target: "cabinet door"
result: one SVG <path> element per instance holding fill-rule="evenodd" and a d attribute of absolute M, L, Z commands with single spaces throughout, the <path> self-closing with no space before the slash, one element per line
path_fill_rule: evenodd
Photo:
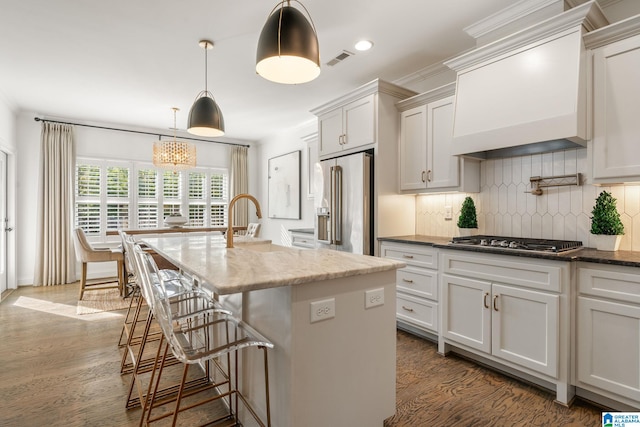
<path fill-rule="evenodd" d="M 577 377 L 579 382 L 591 385 L 640 402 L 640 307 L 584 297 L 578 297 L 577 318 Z"/>
<path fill-rule="evenodd" d="M 635 36 L 603 47 L 595 50 L 593 60 L 594 72 L 593 77 L 594 81 L 593 170 L 594 179 L 603 178 L 617 178 L 640 177 L 640 158 L 637 154 L 640 129 L 640 82 L 637 75 L 640 68 L 640 36 Z"/>
<path fill-rule="evenodd" d="M 350 149 L 364 145 L 375 143 L 375 95 L 372 94 L 361 99 L 350 103 L 343 107 L 343 149 Z"/>
<path fill-rule="evenodd" d="M 339 152 L 343 149 L 341 144 L 342 138 L 342 109 L 337 109 L 324 115 L 319 118 L 319 155 L 324 155 Z"/>
<path fill-rule="evenodd" d="M 493 284 L 491 305 L 492 311 L 492 351 L 493 355 L 552 377 L 557 378 L 558 374 L 558 333 L 559 311 L 559 295 L 533 291 L 515 287 Z"/>
<path fill-rule="evenodd" d="M 445 338 L 467 346 L 487 353 L 491 352 L 491 318 L 490 299 L 491 283 L 443 274 L 441 278 L 443 295 L 441 296 L 443 309 L 442 324 L 442 333 Z"/>
<path fill-rule="evenodd" d="M 400 142 L 399 146 L 400 152 L 399 158 L 400 180 L 400 189 L 405 190 L 426 189 L 427 155 L 427 106 L 423 105 L 402 112 L 400 116 Z"/>
<path fill-rule="evenodd" d="M 453 131 L 454 97 L 452 96 L 427 104 L 427 154 L 426 158 L 427 162 L 427 188 L 436 188 L 457 187 L 459 184 L 459 165 L 460 161 L 457 156 L 452 155 L 453 141 Z"/>

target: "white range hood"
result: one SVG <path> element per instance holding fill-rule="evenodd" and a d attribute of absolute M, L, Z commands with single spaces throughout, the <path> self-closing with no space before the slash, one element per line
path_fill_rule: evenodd
<path fill-rule="evenodd" d="M 453 154 L 482 158 L 502 157 L 552 151 L 586 145 L 587 131 L 586 53 L 582 38 L 583 34 L 608 24 L 595 0 L 583 4 L 535 25 L 447 61 L 446 65 L 457 72 L 457 79 L 453 139 Z"/>

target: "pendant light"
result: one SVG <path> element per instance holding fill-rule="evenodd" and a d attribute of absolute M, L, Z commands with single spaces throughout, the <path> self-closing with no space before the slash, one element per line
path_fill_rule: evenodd
<path fill-rule="evenodd" d="M 299 10 L 292 7 L 290 0 L 282 0 L 272 10 L 262 30 L 258 43 L 256 58 L 256 72 L 265 79 L 279 83 L 290 84 L 296 84 L 308 82 L 319 76 L 320 72 L 319 44 L 314 24 L 306 8 L 299 1 L 293 0 L 303 8 L 309 20 Z"/>
<path fill-rule="evenodd" d="M 165 169 L 170 169 L 176 171 L 190 169 L 196 167 L 196 151 L 195 144 L 177 140 L 176 133 L 177 128 L 176 121 L 176 114 L 179 109 L 173 106 L 174 118 L 174 136 L 172 141 L 163 141 L 160 139 L 154 143 L 153 152 L 153 164 L 157 167 Z"/>
<path fill-rule="evenodd" d="M 198 43 L 205 51 L 205 90 L 200 92 L 190 110 L 188 120 L 187 132 L 200 136 L 215 137 L 224 135 L 224 119 L 221 111 L 214 99 L 212 94 L 208 91 L 207 80 L 208 63 L 207 60 L 207 51 L 213 48 L 213 42 L 206 40 L 202 40 Z"/>

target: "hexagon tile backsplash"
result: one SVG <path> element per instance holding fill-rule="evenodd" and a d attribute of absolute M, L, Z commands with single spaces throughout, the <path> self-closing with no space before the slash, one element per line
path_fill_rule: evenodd
<path fill-rule="evenodd" d="M 565 151 L 501 159 L 486 160 L 481 163 L 481 192 L 476 194 L 453 193 L 416 196 L 416 234 L 447 237 L 460 235 L 456 224 L 463 199 L 468 195 L 473 198 L 477 209 L 480 234 L 554 239 L 579 240 L 586 246 L 595 246 L 590 240 L 590 217 L 597 195 L 602 191 L 610 191 L 617 200 L 617 207 L 626 230 L 619 249 L 640 251 L 640 185 L 595 186 L 583 183 L 589 180 L 586 149 L 575 149 Z M 583 186 L 545 187 L 542 196 L 531 195 L 530 177 L 572 174 L 577 172 L 582 173 Z M 453 220 L 444 220 L 445 206 L 453 206 Z"/>

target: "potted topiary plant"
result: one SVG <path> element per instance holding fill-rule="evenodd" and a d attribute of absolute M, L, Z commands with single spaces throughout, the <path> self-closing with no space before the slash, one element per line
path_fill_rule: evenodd
<path fill-rule="evenodd" d="M 473 199 L 468 196 L 464 200 L 461 209 L 457 224 L 461 236 L 468 236 L 472 235 L 476 232 L 478 227 L 476 211 L 475 205 Z"/>
<path fill-rule="evenodd" d="M 624 227 L 620 219 L 620 216 L 616 208 L 616 200 L 608 191 L 603 191 L 598 196 L 594 207 L 592 211 L 591 224 L 591 232 L 596 244 L 597 250 L 614 251 L 618 250 L 621 238 L 624 233 Z"/>

